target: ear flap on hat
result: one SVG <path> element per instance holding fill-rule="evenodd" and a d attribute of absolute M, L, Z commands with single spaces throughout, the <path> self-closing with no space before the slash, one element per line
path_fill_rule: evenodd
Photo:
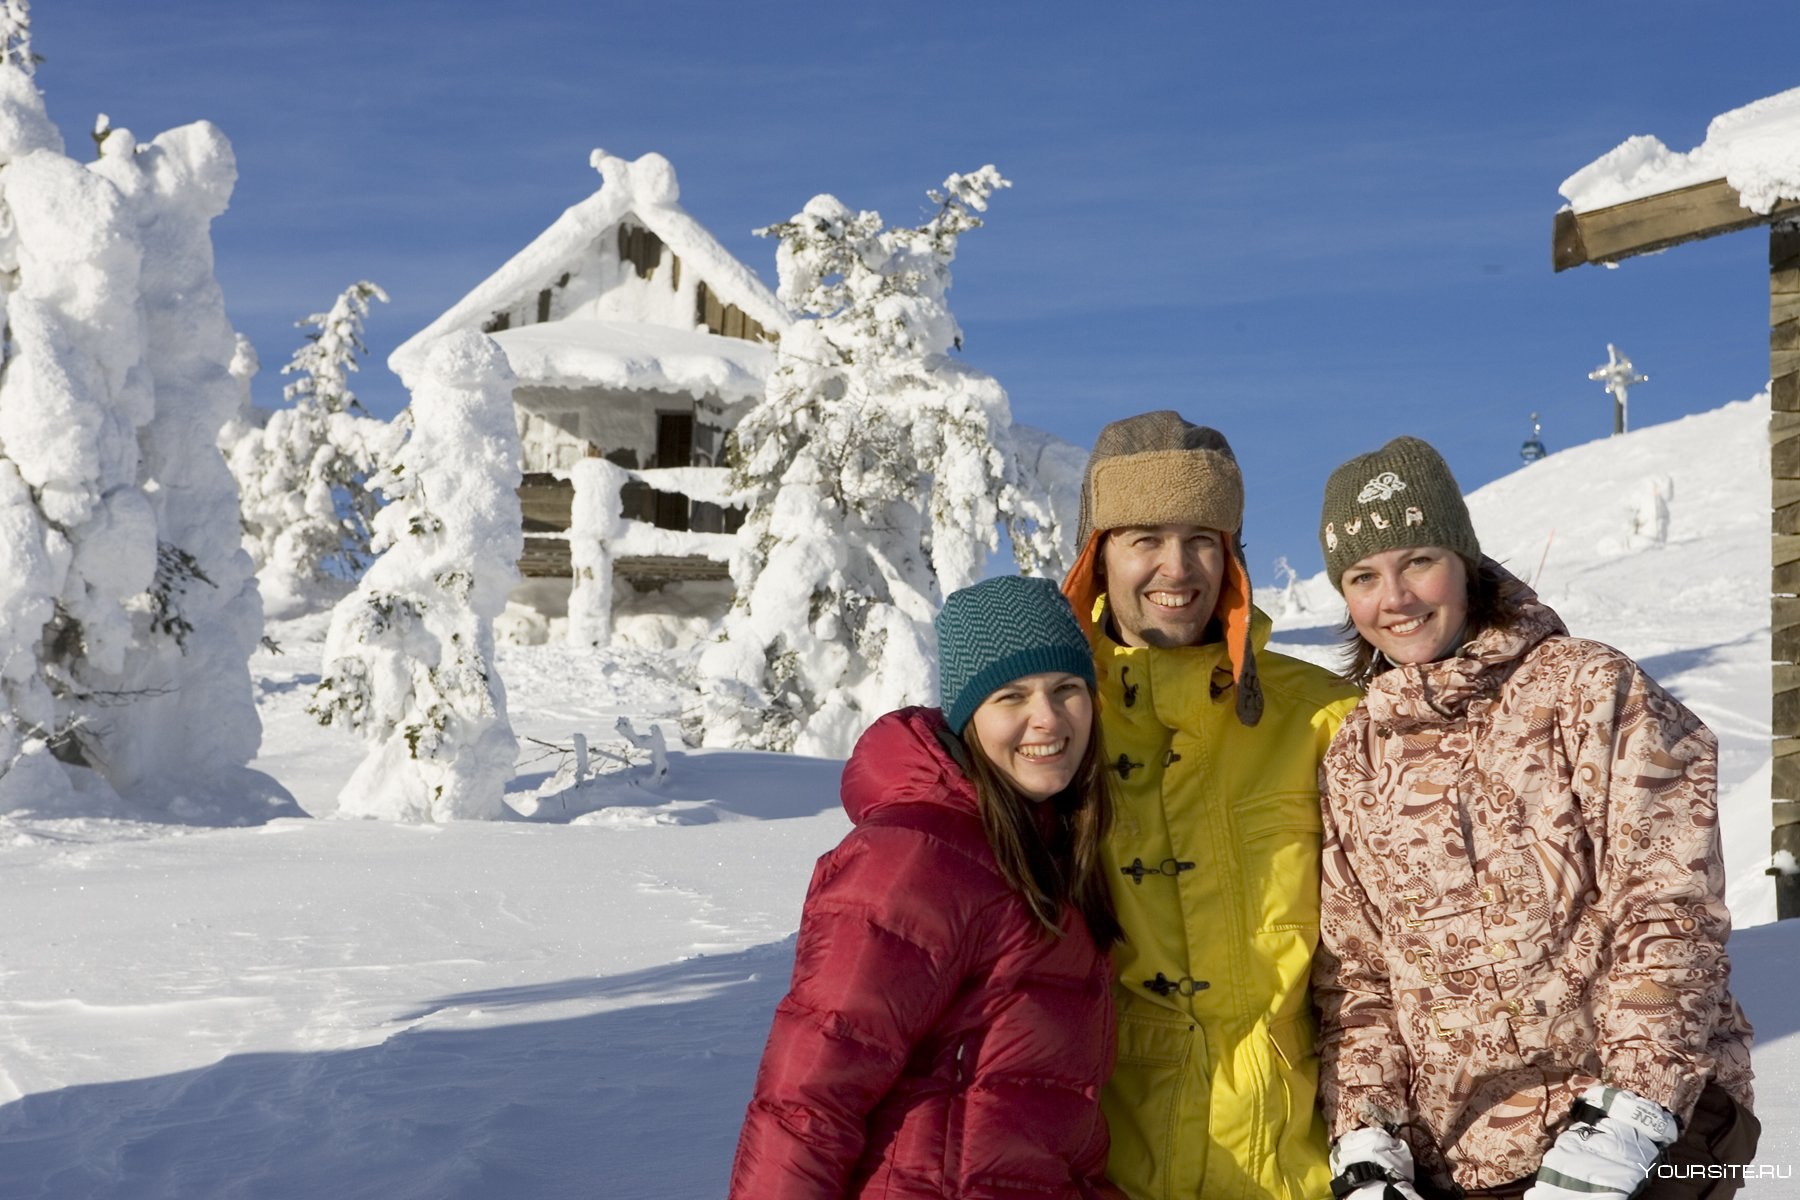
<path fill-rule="evenodd" d="M 1242 724 L 1254 727 L 1260 720 L 1265 705 L 1256 667 L 1251 628 L 1253 594 L 1240 540 L 1233 534 L 1216 610 L 1223 626 L 1225 643 L 1237 692 L 1236 701 L 1237 716 Z M 1097 570 L 1098 550 L 1105 531 L 1094 531 L 1061 586 L 1085 634 L 1092 638 L 1094 609 L 1105 588 Z"/>
<path fill-rule="evenodd" d="M 1093 613 L 1097 603 L 1105 589 L 1098 572 L 1099 553 L 1098 548 L 1105 532 L 1097 530 L 1091 533 L 1086 544 L 1062 583 L 1062 592 L 1069 601 L 1084 634 L 1091 638 L 1094 631 Z"/>
<path fill-rule="evenodd" d="M 1264 702 L 1256 667 L 1251 628 L 1253 595 L 1240 540 L 1233 535 L 1217 611 L 1224 628 L 1224 639 L 1237 690 L 1236 707 L 1239 721 L 1246 726 L 1255 726 L 1263 714 Z"/>

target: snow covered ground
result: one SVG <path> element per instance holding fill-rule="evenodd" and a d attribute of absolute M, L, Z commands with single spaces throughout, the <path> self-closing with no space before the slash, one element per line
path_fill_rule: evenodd
<path fill-rule="evenodd" d="M 683 650 L 505 647 L 499 659 L 523 753 L 511 797 L 520 821 L 429 826 L 291 819 L 242 830 L 0 815 L 0 1197 L 523 1198 L 603 1195 L 676 1200 L 720 1195 L 771 1010 L 785 985 L 798 909 L 813 859 L 843 834 L 834 762 L 749 753 L 676 751 L 663 781 L 613 727 L 622 715 L 641 733 L 660 720 L 672 736 L 692 658 Z M 1712 724 L 1721 739 L 1736 988 L 1755 1022 L 1765 1166 L 1789 1176 L 1752 1183 L 1751 1198 L 1792 1196 L 1800 1128 L 1800 1002 L 1793 994 L 1800 922 L 1775 925 L 1767 877 L 1768 686 L 1766 402 L 1752 401 L 1557 454 L 1480 490 L 1470 502 L 1486 547 L 1539 585 L 1575 629 L 1632 652 Z M 274 626 L 280 649 L 252 663 L 265 738 L 258 762 L 317 817 L 330 814 L 363 749 L 302 711 L 318 672 L 323 620 Z M 1278 624 L 1283 648 L 1328 661 L 1339 615 L 1323 578 L 1301 581 Z M 576 786 L 563 751 L 577 730 L 589 737 L 602 778 Z"/>

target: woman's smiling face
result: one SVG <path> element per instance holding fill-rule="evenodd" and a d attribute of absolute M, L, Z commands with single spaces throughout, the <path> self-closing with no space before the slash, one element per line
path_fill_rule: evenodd
<path fill-rule="evenodd" d="M 1447 656 L 1459 642 L 1468 616 L 1468 571 L 1461 557 L 1447 548 L 1433 546 L 1400 548 L 1369 555 L 1345 570 L 1340 581 L 1351 620 L 1358 633 L 1389 661 L 1396 664 L 1415 664 L 1435 661 Z"/>
<path fill-rule="evenodd" d="M 992 692 L 975 711 L 970 721 L 972 733 L 987 757 L 1024 795 L 1034 800 L 1045 800 L 1063 791 L 1071 782 L 1085 754 L 1092 735 L 1094 707 L 1087 681 L 1078 675 L 1048 671 L 1015 679 Z"/>

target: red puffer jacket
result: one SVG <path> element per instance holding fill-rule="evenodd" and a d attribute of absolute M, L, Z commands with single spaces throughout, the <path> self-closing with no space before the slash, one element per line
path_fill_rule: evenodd
<path fill-rule="evenodd" d="M 864 734 L 845 769 L 841 792 L 855 829 L 817 864 L 802 915 L 791 990 L 778 1006 L 739 1144 L 730 1187 L 732 1200 L 840 1200 L 847 1197 L 944 1198 L 1119 1198 L 1102 1176 L 1109 1144 L 1097 1097 L 1114 1061 L 1108 965 L 1073 908 L 1065 915 L 1062 937 L 1049 937 L 1000 874 L 979 818 L 972 786 L 940 740 L 948 731 L 936 709 L 909 708 L 884 716 Z"/>

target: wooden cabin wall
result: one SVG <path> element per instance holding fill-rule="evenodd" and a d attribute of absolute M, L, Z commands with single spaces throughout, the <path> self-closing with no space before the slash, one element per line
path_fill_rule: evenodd
<path fill-rule="evenodd" d="M 746 405 L 726 406 L 673 393 L 624 391 L 599 388 L 574 389 L 522 386 L 514 391 L 515 408 L 526 472 L 566 470 L 595 451 L 626 467 L 723 466 L 726 434 Z M 670 425 L 669 417 L 686 417 L 689 423 L 684 438 Z M 686 447 L 680 461 L 663 461 L 671 444 Z"/>
<path fill-rule="evenodd" d="M 1800 223 L 1788 222 L 1771 226 L 1770 248 L 1772 536 L 1772 629 L 1773 693 L 1772 852 L 1786 851 L 1800 861 Z M 1775 874 L 1778 919 L 1800 918 L 1800 875 Z"/>

